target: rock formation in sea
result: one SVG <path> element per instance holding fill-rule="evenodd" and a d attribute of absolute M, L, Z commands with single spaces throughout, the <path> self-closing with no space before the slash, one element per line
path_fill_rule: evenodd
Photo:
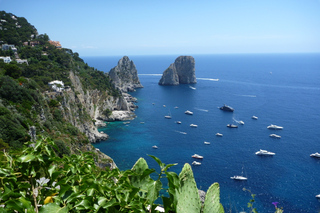
<path fill-rule="evenodd" d="M 159 82 L 159 85 L 171 85 L 188 84 L 192 84 L 197 83 L 195 73 L 195 61 L 193 57 L 191 56 L 179 56 L 175 61 L 175 62 L 170 65 L 163 73 L 162 77 Z"/>
<path fill-rule="evenodd" d="M 136 67 L 132 60 L 131 60 L 126 56 L 124 56 L 124 57 L 120 59 L 117 66 L 113 68 L 109 71 L 109 75 L 112 80 L 113 85 L 117 88 L 122 92 L 128 92 L 135 91 L 135 88 L 141 88 L 143 87 L 140 82 L 138 76 Z"/>

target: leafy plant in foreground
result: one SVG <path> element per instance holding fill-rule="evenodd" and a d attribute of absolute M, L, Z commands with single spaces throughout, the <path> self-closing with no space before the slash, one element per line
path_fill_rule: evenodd
<path fill-rule="evenodd" d="M 189 213 L 223 213 L 224 209 L 220 202 L 220 190 L 218 182 L 213 184 L 209 187 L 203 206 L 201 203 L 191 167 L 189 164 L 185 164 L 179 175 L 167 170 L 176 164 L 164 164 L 158 158 L 151 156 L 160 166 L 160 172 L 156 173 L 155 169 L 150 169 L 145 159 L 140 158 L 130 170 L 122 171 L 118 169 L 104 170 L 96 166 L 92 153 L 82 153 L 78 155 L 65 156 L 61 158 L 57 157 L 53 149 L 58 149 L 52 139 L 41 138 L 35 143 L 28 143 L 28 147 L 24 149 L 21 156 L 11 155 L 5 152 L 5 159 L 1 162 L 0 175 L 0 203 L 3 207 L 0 212 L 19 212 L 38 213 L 57 212 L 61 213 L 68 212 L 159 212 L 155 209 L 160 205 L 155 203 L 159 196 L 161 190 L 165 190 L 170 197 L 161 196 L 165 212 Z M 165 189 L 161 181 L 165 177 L 168 181 L 168 187 Z M 150 177 L 151 174 L 157 174 L 155 180 Z"/>

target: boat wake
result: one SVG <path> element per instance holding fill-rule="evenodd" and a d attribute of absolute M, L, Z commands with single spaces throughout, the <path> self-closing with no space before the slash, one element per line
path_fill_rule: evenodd
<path fill-rule="evenodd" d="M 189 88 L 195 90 L 196 90 L 196 88 L 189 85 Z"/>
<path fill-rule="evenodd" d="M 175 132 L 182 134 L 188 134 L 186 132 L 182 132 L 182 131 L 175 130 Z"/>
<path fill-rule="evenodd" d="M 197 108 L 193 108 L 199 111 L 201 111 L 208 112 L 209 110 Z"/>
<path fill-rule="evenodd" d="M 197 78 L 197 80 L 202 80 L 215 81 L 219 81 L 219 79 L 205 78 Z"/>
<path fill-rule="evenodd" d="M 245 123 L 241 120 L 236 120 L 234 117 L 233 120 L 234 121 L 239 124 L 243 124 L 242 125 Z"/>
<path fill-rule="evenodd" d="M 137 74 L 139 75 L 152 76 L 162 76 L 162 74 Z"/>
<path fill-rule="evenodd" d="M 248 97 L 255 98 L 257 96 L 255 95 L 238 95 L 236 96 Z"/>

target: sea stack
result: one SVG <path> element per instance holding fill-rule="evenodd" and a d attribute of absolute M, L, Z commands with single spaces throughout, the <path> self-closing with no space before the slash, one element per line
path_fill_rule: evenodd
<path fill-rule="evenodd" d="M 159 82 L 159 85 L 170 85 L 189 84 L 193 84 L 197 83 L 195 73 L 195 61 L 193 57 L 191 56 L 179 56 L 175 61 L 175 62 L 168 67 L 163 73 L 162 77 Z"/>
<path fill-rule="evenodd" d="M 109 71 L 109 75 L 115 88 L 117 88 L 122 92 L 130 92 L 135 91 L 136 88 L 140 88 L 144 87 L 142 86 L 138 77 L 137 70 L 133 62 L 127 57 L 129 56 L 124 56 L 124 57 L 120 59 L 117 66 L 113 68 Z"/>

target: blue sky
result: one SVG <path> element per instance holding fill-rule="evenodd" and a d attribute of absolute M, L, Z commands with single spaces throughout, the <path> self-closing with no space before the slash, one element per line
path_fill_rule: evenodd
<path fill-rule="evenodd" d="M 320 0 L 199 0 L 164 0 L 158 1 L 146 0 L 94 0 L 90 1 L 78 0 L 0 0 L 0 9 L 14 14 L 19 17 L 24 17 L 37 28 L 40 34 L 48 34 L 51 40 L 60 41 L 63 47 L 69 48 L 83 56 L 136 55 L 148 55 L 179 54 L 183 55 L 202 54 L 248 53 L 285 53 L 308 52 L 320 52 Z"/>

